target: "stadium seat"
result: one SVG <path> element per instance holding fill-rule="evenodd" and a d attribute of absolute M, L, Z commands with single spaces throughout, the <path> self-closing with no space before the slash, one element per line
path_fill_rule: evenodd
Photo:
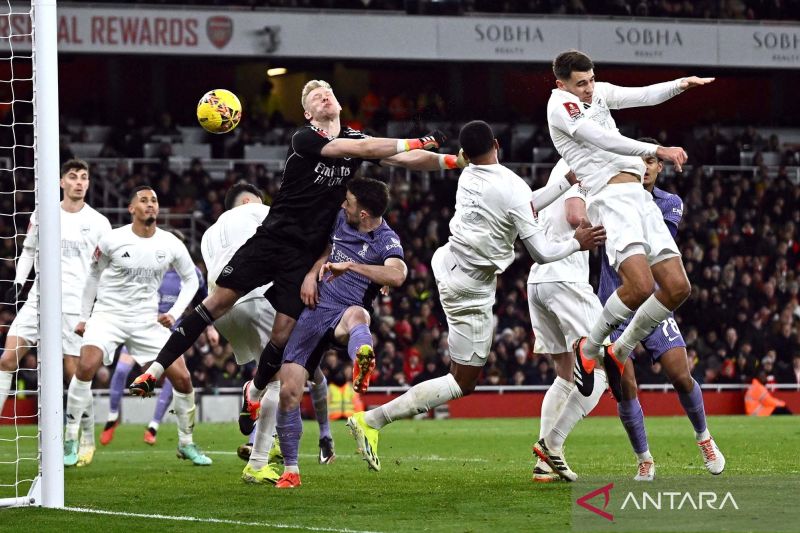
<path fill-rule="evenodd" d="M 211 146 L 207 144 L 184 143 L 176 143 L 172 145 L 172 156 L 180 156 L 190 158 L 210 159 L 211 155 Z"/>
<path fill-rule="evenodd" d="M 269 160 L 270 159 L 277 160 L 282 160 L 286 158 L 288 146 L 284 145 L 246 145 L 244 151 L 245 159 Z"/>
<path fill-rule="evenodd" d="M 201 144 L 206 142 L 208 135 L 203 129 L 199 127 L 178 127 L 183 143 L 188 143 Z"/>
<path fill-rule="evenodd" d="M 70 147 L 77 158 L 91 158 L 98 157 L 103 145 L 101 142 L 76 142 L 74 143 L 70 143 Z"/>
<path fill-rule="evenodd" d="M 547 162 L 551 160 L 553 156 L 554 152 L 554 148 L 542 147 L 534 147 L 533 150 L 533 160 L 535 163 L 540 162 Z"/>
<path fill-rule="evenodd" d="M 83 129 L 86 135 L 85 142 L 96 143 L 104 143 L 108 138 L 111 131 L 111 126 L 99 125 L 86 125 Z"/>

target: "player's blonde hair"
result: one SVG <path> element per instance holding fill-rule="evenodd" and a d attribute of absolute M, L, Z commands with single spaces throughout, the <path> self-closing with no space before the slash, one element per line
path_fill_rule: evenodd
<path fill-rule="evenodd" d="M 332 90 L 331 85 L 327 82 L 323 80 L 311 80 L 305 84 L 302 90 L 301 95 L 301 104 L 304 110 L 306 109 L 306 100 L 309 93 L 318 88 L 322 87 L 327 89 Z"/>

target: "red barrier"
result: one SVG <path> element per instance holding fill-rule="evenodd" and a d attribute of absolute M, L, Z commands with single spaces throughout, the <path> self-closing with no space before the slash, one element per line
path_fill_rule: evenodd
<path fill-rule="evenodd" d="M 13 397 L 8 399 L 2 409 L 2 418 L 0 418 L 0 425 L 11 425 L 15 423 L 14 416 L 19 417 L 25 417 L 16 419 L 16 424 L 35 424 L 37 420 L 38 404 L 36 396 L 31 396 L 23 398 L 16 398 L 16 412 L 15 409 L 15 403 Z"/>
<path fill-rule="evenodd" d="M 499 393 L 477 393 L 449 403 L 449 415 L 456 418 L 535 417 L 539 416 L 544 393 L 535 392 Z M 639 391 L 639 400 L 647 416 L 672 416 L 684 414 L 676 393 L 672 392 Z M 703 396 L 707 415 L 731 415 L 744 414 L 744 390 L 737 391 L 704 392 Z M 617 416 L 616 402 L 608 391 L 591 414 L 595 416 Z M 786 402 L 789 409 L 796 414 L 800 414 L 800 392 L 776 391 L 775 395 Z M 368 394 L 362 396 L 366 406 L 380 405 L 396 397 L 396 394 Z"/>

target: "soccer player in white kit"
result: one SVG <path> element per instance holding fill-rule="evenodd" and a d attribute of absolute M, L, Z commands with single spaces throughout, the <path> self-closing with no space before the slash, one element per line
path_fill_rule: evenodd
<path fill-rule="evenodd" d="M 201 243 L 201 252 L 208 271 L 209 295 L 216 289 L 216 280 L 233 255 L 255 232 L 271 209 L 262 203 L 263 192 L 245 181 L 233 185 L 226 194 L 225 201 L 226 210 L 204 234 Z M 251 291 L 238 299 L 230 311 L 216 321 L 215 326 L 231 344 L 238 364 L 243 365 L 258 358 L 269 340 L 275 317 L 275 310 L 264 295 L 270 284 L 266 284 Z M 280 383 L 277 378 L 269 383 L 262 399 L 253 444 L 239 446 L 237 453 L 248 461 L 242 475 L 243 480 L 250 483 L 275 482 L 281 474 L 270 461 L 281 451 L 273 445 L 280 388 Z M 323 373 L 318 369 L 310 386 L 311 394 L 321 433 L 319 463 L 330 464 L 335 456 L 327 415 L 327 381 Z"/>
<path fill-rule="evenodd" d="M 472 392 L 488 356 L 493 338 L 493 308 L 497 278 L 514 260 L 514 242 L 519 237 L 534 260 L 541 263 L 556 261 L 577 251 L 594 248 L 605 240 L 605 231 L 599 227 L 591 228 L 585 222 L 575 231 L 573 239 L 559 243 L 550 243 L 535 218 L 531 190 L 521 178 L 498 162 L 499 146 L 489 125 L 482 121 L 471 121 L 462 128 L 458 139 L 470 165 L 460 174 L 456 196 L 455 213 L 450 223 L 451 236 L 448 242 L 437 250 L 432 259 L 432 270 L 436 279 L 441 303 L 448 322 L 448 343 L 451 360 L 450 374 L 418 384 L 399 397 L 369 412 L 358 412 L 348 419 L 347 424 L 356 440 L 359 451 L 371 470 L 381 470 L 377 450 L 379 430 L 393 421 L 418 414 Z"/>
<path fill-rule="evenodd" d="M 176 236 L 156 227 L 158 200 L 154 191 L 149 186 L 139 186 L 132 193 L 128 209 L 132 216 L 132 223 L 114 230 L 102 236 L 94 252 L 92 266 L 83 291 L 80 320 L 75 330 L 83 339 L 78 367 L 68 389 L 64 451 L 64 466 L 74 466 L 78 460 L 78 421 L 92 403 L 91 382 L 101 365 L 112 363 L 115 350 L 124 343 L 138 364 L 142 365 L 154 359 L 168 337 L 172 326 L 196 293 L 199 284 L 189 252 Z M 195 465 L 210 465 L 212 461 L 200 451 L 192 439 L 195 411 L 194 393 L 189 373 L 182 357 L 166 372 L 174 387 L 174 409 L 178 423 L 178 457 L 191 460 Z M 158 289 L 164 274 L 170 267 L 175 268 L 181 279 L 181 290 L 173 307 L 166 313 L 158 315 Z"/>
<path fill-rule="evenodd" d="M 592 394 L 594 360 L 603 359 L 610 388 L 618 402 L 621 397 L 621 378 L 626 358 L 635 346 L 675 310 L 689 296 L 690 286 L 677 247 L 652 197 L 641 185 L 645 169 L 642 157 L 653 156 L 672 161 L 679 172 L 687 159 L 687 153 L 680 147 L 664 147 L 627 138 L 619 133 L 609 110 L 659 104 L 690 88 L 709 84 L 714 78 L 689 77 L 639 88 L 621 87 L 601 82 L 596 83 L 591 58 L 578 51 L 572 50 L 556 56 L 553 65 L 557 88 L 552 91 L 547 110 L 550 135 L 557 150 L 577 176 L 587 193 L 587 210 L 591 223 L 605 226 L 608 236 L 606 251 L 610 265 L 620 274 L 622 285 L 610 297 L 586 338 L 579 339 L 574 347 L 580 379 L 576 384 L 584 395 Z M 604 341 L 613 330 L 632 315 L 632 321 L 613 346 L 604 346 Z"/>
<path fill-rule="evenodd" d="M 568 256 L 558 261 L 544 264 L 535 263 L 531 266 L 527 289 L 532 328 L 535 335 L 534 354 L 550 354 L 554 362 L 557 377 L 546 393 L 541 406 L 539 441 L 533 447 L 538 460 L 533 470 L 533 480 L 539 482 L 555 481 L 561 478 L 574 481 L 577 477 L 564 460 L 562 450 L 564 441 L 575 425 L 595 407 L 606 388 L 605 372 L 597 367 L 592 393 L 587 397 L 575 388 L 572 375 L 574 360 L 570 348 L 575 340 L 588 334 L 589 329 L 600 315 L 602 306 L 589 281 L 589 251 L 582 251 Z M 571 189 L 538 214 L 538 220 L 551 243 L 569 241 L 582 220 L 586 219 L 585 195 L 576 183 Z M 548 182 L 559 180 L 571 170 L 562 158 L 552 170 Z M 538 455 L 547 449 L 555 466 L 555 470 Z"/>
<path fill-rule="evenodd" d="M 76 371 L 82 339 L 73 331 L 79 320 L 82 290 L 88 273 L 93 252 L 102 235 L 112 230 L 107 218 L 86 203 L 85 198 L 90 182 L 88 164 L 81 160 L 73 159 L 64 163 L 61 168 L 60 185 L 64 192 L 60 207 L 62 290 L 62 349 L 65 383 L 69 382 Z M 39 340 L 38 301 L 38 278 L 30 289 L 26 303 L 22 306 L 9 329 L 0 363 L 0 413 L 10 392 L 12 381 L 20 361 Z M 36 211 L 32 215 L 17 267 L 13 286 L 6 299 L 10 304 L 17 300 L 35 262 L 35 256 L 38 245 L 38 217 Z M 87 416 L 83 421 L 86 436 L 81 444 L 86 450 L 95 447 L 92 423 Z"/>

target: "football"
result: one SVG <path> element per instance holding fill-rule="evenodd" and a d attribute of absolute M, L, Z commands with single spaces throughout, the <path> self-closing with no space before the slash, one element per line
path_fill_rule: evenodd
<path fill-rule="evenodd" d="M 203 95 L 198 104 L 197 109 L 197 118 L 200 125 L 207 131 L 214 134 L 223 134 L 231 131 L 239 124 L 241 117 L 241 104 L 237 96 L 230 91 L 223 89 L 216 89 L 210 91 Z"/>

